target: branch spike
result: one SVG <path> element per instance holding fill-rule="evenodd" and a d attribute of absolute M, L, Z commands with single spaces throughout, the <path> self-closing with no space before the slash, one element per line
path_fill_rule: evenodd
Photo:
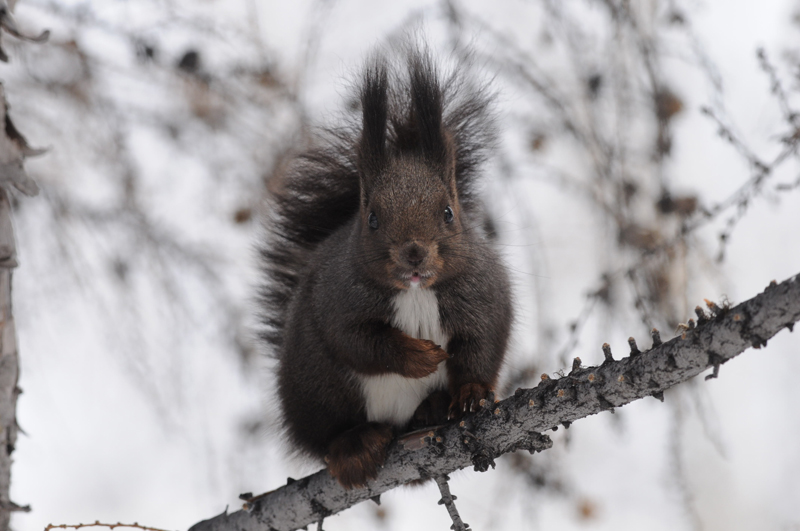
<path fill-rule="evenodd" d="M 712 374 L 707 375 L 704 380 L 707 381 L 709 380 L 718 378 L 720 364 L 714 364 Z"/>
<path fill-rule="evenodd" d="M 714 301 L 711 301 L 707 299 L 704 299 L 704 301 L 714 317 L 718 315 L 722 310 Z"/>
<path fill-rule="evenodd" d="M 713 352 L 709 353 L 709 354 L 709 362 L 713 367 L 712 374 L 708 375 L 703 379 L 706 381 L 718 378 L 720 365 L 726 360 L 721 356 Z"/>
<path fill-rule="evenodd" d="M 630 354 L 633 356 L 640 354 L 641 354 L 641 352 L 638 347 L 636 341 L 634 337 L 629 337 L 628 342 L 631 350 Z"/>
<path fill-rule="evenodd" d="M 709 318 L 708 317 L 705 313 L 701 306 L 697 305 L 695 309 L 695 312 L 698 318 L 698 324 L 701 325 L 707 322 L 708 322 Z"/>
<path fill-rule="evenodd" d="M 651 335 L 653 342 L 653 348 L 657 347 L 663 344 L 660 336 L 660 332 L 655 328 L 654 327 L 651 331 Z"/>
<path fill-rule="evenodd" d="M 606 362 L 613 362 L 614 360 L 612 354 L 610 345 L 607 343 L 602 344 L 602 349 L 605 359 Z"/>
<path fill-rule="evenodd" d="M 664 392 L 662 391 L 657 391 L 652 394 L 653 397 L 657 399 L 661 402 L 663 403 L 664 401 Z"/>

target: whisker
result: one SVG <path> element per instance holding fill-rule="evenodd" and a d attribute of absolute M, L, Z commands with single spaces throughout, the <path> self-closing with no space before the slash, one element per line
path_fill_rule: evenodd
<path fill-rule="evenodd" d="M 472 260 L 481 261 L 494 264 L 498 262 L 488 259 L 473 255 L 460 254 L 456 253 L 448 252 L 447 254 L 450 256 Z M 520 270 L 509 266 L 506 263 L 505 268 L 511 271 L 528 276 L 545 279 L 551 279 L 551 277 L 525 271 Z"/>

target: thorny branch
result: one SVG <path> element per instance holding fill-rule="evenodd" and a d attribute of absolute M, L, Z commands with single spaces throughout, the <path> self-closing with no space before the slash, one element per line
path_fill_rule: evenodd
<path fill-rule="evenodd" d="M 610 346 L 604 345 L 605 360 L 600 366 L 583 368 L 577 358 L 570 373 L 556 380 L 543 374 L 541 383 L 533 389 L 517 389 L 514 395 L 461 421 L 404 435 L 391 449 L 385 466 L 377 478 L 362 489 L 345 490 L 324 470 L 300 480 L 291 480 L 283 487 L 256 497 L 248 497 L 244 509 L 230 514 L 225 513 L 194 525 L 190 531 L 288 531 L 313 523 L 410 481 L 438 477 L 472 465 L 476 471 L 486 471 L 500 455 L 518 450 L 537 452 L 551 447 L 552 441 L 541 432 L 608 410 L 650 396 L 663 400 L 664 390 L 691 379 L 710 367 L 714 369 L 712 376 L 717 376 L 721 365 L 750 347 L 759 348 L 785 327 L 791 331 L 800 317 L 800 274 L 779 284 L 772 282 L 763 293 L 732 308 L 708 302 L 710 314 L 697 307 L 697 322 L 692 320 L 682 328 L 681 335 L 663 343 L 657 330 L 652 331 L 653 348 L 644 352 L 630 339 L 630 356 L 617 361 L 613 359 Z"/>

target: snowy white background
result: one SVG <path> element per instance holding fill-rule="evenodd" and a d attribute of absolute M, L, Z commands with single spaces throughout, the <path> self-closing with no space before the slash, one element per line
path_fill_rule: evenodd
<path fill-rule="evenodd" d="M 210 290 L 178 266 L 154 264 L 172 282 L 152 283 L 134 276 L 120 289 L 105 262 L 109 255 L 144 261 L 156 259 L 140 248 L 135 232 L 54 231 L 47 219 L 55 196 L 28 199 L 17 225 L 21 264 L 15 275 L 14 292 L 22 368 L 18 417 L 23 431 L 13 457 L 12 500 L 33 506 L 33 512 L 13 516 L 16 530 L 41 529 L 49 523 L 134 522 L 175 530 L 239 505 L 238 493 L 268 491 L 314 468 L 286 458 L 275 435 L 267 361 L 239 363 L 219 331 L 230 324 L 223 311 L 227 302 L 247 310 L 257 278 L 254 247 L 259 224 L 232 225 L 230 215 L 251 197 L 261 172 L 256 155 L 241 165 L 240 151 L 287 140 L 251 125 L 261 120 L 292 121 L 278 109 L 261 112 L 253 100 L 235 115 L 246 145 L 215 135 L 213 125 L 183 132 L 184 149 L 176 149 L 164 132 L 140 123 L 126 130 L 125 146 L 141 177 L 142 195 L 160 230 L 178 234 L 196 248 L 212 249 L 225 276 Z M 696 385 L 679 397 L 668 391 L 665 404 L 649 399 L 573 424 L 565 445 L 563 429 L 555 434 L 558 474 L 570 482 L 569 496 L 534 489 L 502 459 L 495 472 L 455 474 L 451 486 L 465 520 L 475 529 L 734 529 L 800 530 L 800 335 L 783 332 L 763 350 L 748 352 L 721 368 L 720 379 Z M 347 82 L 367 52 L 410 17 L 421 17 L 434 42 L 444 33 L 437 25 L 438 3 L 346 0 L 331 3 L 251 1 L 155 2 L 22 2 L 15 9 L 20 23 L 29 28 L 51 27 L 55 39 L 75 38 L 106 66 L 93 74 L 109 98 L 160 116 L 187 112 L 154 70 L 141 77 L 127 42 L 110 31 L 89 30 L 74 34 L 53 14 L 53 6 L 81 6 L 97 20 L 162 39 L 160 53 L 177 58 L 187 47 L 198 47 L 209 69 L 228 63 L 257 63 L 265 49 L 277 68 L 303 86 L 300 95 L 314 122 L 342 109 Z M 567 322 L 577 316 L 596 277 L 607 239 L 598 239 L 598 219 L 583 202 L 541 180 L 514 188 L 489 187 L 498 206 L 511 212 L 500 221 L 521 299 L 536 290 L 549 292 L 548 317 L 558 328 L 557 346 L 564 342 Z M 758 66 L 754 50 L 762 45 L 778 66 L 783 53 L 800 42 L 791 0 L 689 2 L 692 28 L 723 81 L 722 99 L 737 130 L 756 152 L 774 157 L 776 136 L 786 131 L 767 79 Z M 80 75 L 80 68 L 64 60 L 36 66 L 35 44 L 12 49 L 12 64 L 0 67 L 15 121 L 33 146 L 51 145 L 50 154 L 27 162 L 31 176 L 48 175 L 88 206 L 116 200 L 103 161 L 91 160 L 75 143 L 109 142 L 105 121 L 57 98 L 32 100 L 24 76 Z M 800 271 L 800 191 L 755 199 L 731 237 L 723 264 L 710 266 L 712 281 L 697 281 L 691 305 L 725 295 L 735 303 L 757 294 L 772 278 L 780 281 Z M 747 165 L 698 110 L 715 97 L 698 70 L 676 60 L 664 67 L 685 108 L 674 122 L 675 145 L 667 167 L 675 187 L 711 203 L 724 199 L 750 176 Z M 450 522 L 432 486 L 388 492 L 381 508 L 366 503 L 326 520 L 325 529 L 449 529 Z M 647 347 L 646 330 L 634 320 L 615 327 L 599 318 L 588 325 L 575 352 L 588 365 L 601 361 L 600 343 L 608 341 L 620 356 L 631 333 Z M 537 12 L 527 3 L 508 0 L 486 9 L 478 1 L 464 4 L 496 28 L 524 36 Z M 516 343 L 520 351 L 532 341 L 535 303 L 521 301 Z M 207 47 L 194 32 L 164 23 L 169 17 L 201 20 L 209 27 Z M 525 104 L 515 87 L 499 81 L 502 116 Z M 536 270 L 513 243 L 531 244 L 526 231 L 535 231 L 537 255 L 547 266 Z M 304 58 L 310 33 L 319 38 L 316 56 L 305 71 L 290 71 Z M 537 161 L 509 144 L 505 149 L 534 174 Z M 713 256 L 717 226 L 699 232 Z M 528 224 L 517 214 L 524 207 L 536 215 Z M 248 437 L 242 425 L 263 419 Z M 679 422 L 680 450 L 670 448 Z M 784 172 L 784 181 L 796 178 L 796 164 Z M 23 69 L 14 54 L 31 53 Z M 798 83 L 782 68 L 787 87 Z"/>

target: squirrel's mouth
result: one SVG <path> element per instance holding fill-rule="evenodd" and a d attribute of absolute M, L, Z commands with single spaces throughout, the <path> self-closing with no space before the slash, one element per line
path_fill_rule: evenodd
<path fill-rule="evenodd" d="M 434 272 L 415 270 L 414 271 L 403 273 L 401 277 L 403 284 L 408 287 L 419 287 L 427 285 L 434 276 Z"/>

